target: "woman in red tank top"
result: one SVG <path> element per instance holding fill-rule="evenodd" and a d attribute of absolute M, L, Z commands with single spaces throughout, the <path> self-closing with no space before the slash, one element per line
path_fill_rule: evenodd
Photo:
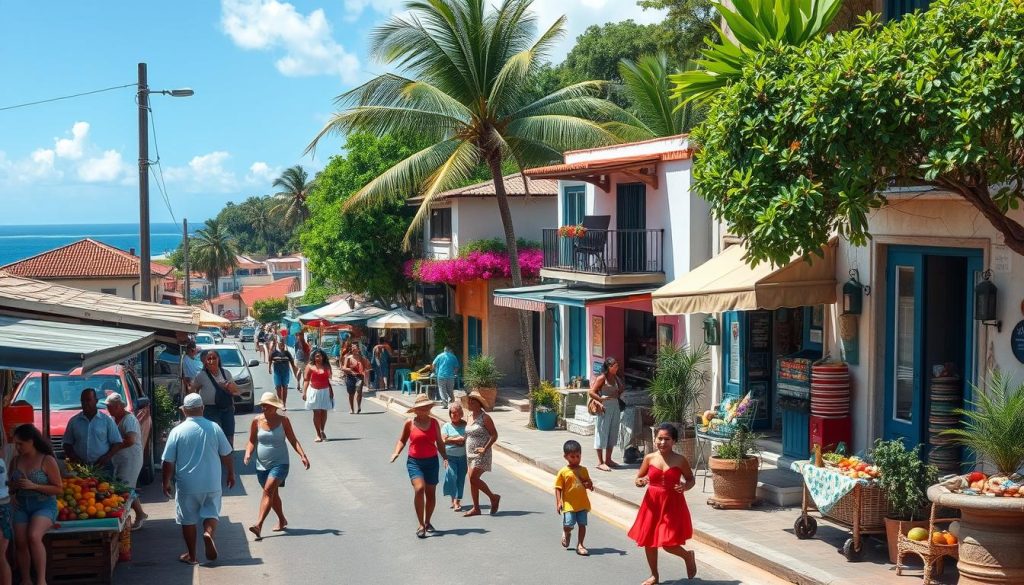
<path fill-rule="evenodd" d="M 328 411 L 334 409 L 334 397 L 333 388 L 330 383 L 331 377 L 331 369 L 328 357 L 322 349 L 314 351 L 306 368 L 303 377 L 302 399 L 306 404 L 306 408 L 313 411 L 313 424 L 316 435 L 314 442 L 321 442 L 327 439 L 325 429 Z"/>
<path fill-rule="evenodd" d="M 402 432 L 391 458 L 391 462 L 396 461 L 408 441 L 409 445 L 407 469 L 414 492 L 414 504 L 418 525 L 416 532 L 417 537 L 425 538 L 427 534 L 436 532 L 431 522 L 436 500 L 436 488 L 439 476 L 439 468 L 438 455 L 448 463 L 441 435 L 439 423 L 430 416 L 430 410 L 435 403 L 424 394 L 419 394 L 408 412 L 414 413 L 415 417 L 405 422 Z"/>

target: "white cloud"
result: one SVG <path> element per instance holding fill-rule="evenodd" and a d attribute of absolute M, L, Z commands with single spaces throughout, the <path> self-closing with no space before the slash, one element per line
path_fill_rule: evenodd
<path fill-rule="evenodd" d="M 124 161 L 120 152 L 111 149 L 104 151 L 101 156 L 87 159 L 79 165 L 77 171 L 79 179 L 87 183 L 106 182 L 112 182 L 124 178 L 132 172 L 133 168 Z"/>
<path fill-rule="evenodd" d="M 297 11 L 293 5 L 275 0 L 222 0 L 222 29 L 242 49 L 283 52 L 283 56 L 274 63 L 279 72 L 287 76 L 337 75 L 346 83 L 355 82 L 359 71 L 359 60 L 334 40 L 330 26 L 322 9 L 313 10 L 307 17 Z"/>
<path fill-rule="evenodd" d="M 234 173 L 223 166 L 231 156 L 227 151 L 215 151 L 210 153 L 193 157 L 186 167 L 169 167 L 165 169 L 164 176 L 166 182 L 179 184 L 186 190 L 190 192 L 232 192 L 238 188 L 238 180 Z"/>
<path fill-rule="evenodd" d="M 55 138 L 55 149 L 56 155 L 62 158 L 66 158 L 76 160 L 82 157 L 85 140 L 91 125 L 87 122 L 76 122 L 71 129 L 72 138 Z"/>
<path fill-rule="evenodd" d="M 369 8 L 378 13 L 387 14 L 396 12 L 403 8 L 406 0 L 345 0 L 344 4 L 347 14 L 346 19 L 350 21 L 355 21 L 362 15 L 365 9 Z"/>
<path fill-rule="evenodd" d="M 272 167 L 265 162 L 261 161 L 256 161 L 249 167 L 249 171 L 245 178 L 248 183 L 263 184 L 269 187 L 272 183 L 280 174 L 280 169 Z"/>

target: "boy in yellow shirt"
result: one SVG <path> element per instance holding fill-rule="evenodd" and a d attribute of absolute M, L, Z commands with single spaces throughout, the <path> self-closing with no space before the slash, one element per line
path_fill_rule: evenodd
<path fill-rule="evenodd" d="M 586 490 L 595 490 L 586 467 L 581 466 L 582 450 L 581 446 L 575 439 L 564 442 L 563 452 L 568 465 L 561 469 L 555 479 L 556 512 L 563 514 L 563 533 L 561 544 L 563 548 L 569 548 L 572 531 L 575 525 L 579 524 L 579 533 L 576 554 L 587 557 L 589 553 L 584 544 L 588 515 L 591 505 Z"/>

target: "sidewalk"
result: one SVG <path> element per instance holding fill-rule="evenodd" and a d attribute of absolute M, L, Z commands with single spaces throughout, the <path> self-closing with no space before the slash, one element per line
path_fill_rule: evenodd
<path fill-rule="evenodd" d="M 862 562 L 850 563 L 837 551 L 849 536 L 849 532 L 820 520 L 817 533 L 813 539 L 801 541 L 796 538 L 793 526 L 801 511 L 799 507 L 758 506 L 751 510 L 716 510 L 706 504 L 712 489 L 709 480 L 706 492 L 702 492 L 703 470 L 696 472 L 697 486 L 686 494 L 694 526 L 694 539 L 725 551 L 750 565 L 758 566 L 779 577 L 803 585 L 878 585 L 887 583 L 917 585 L 921 582 L 920 564 L 911 559 L 911 565 L 901 578 L 895 575 L 895 566 L 888 563 L 885 541 L 867 538 Z M 597 492 L 638 508 L 645 492 L 633 485 L 637 465 L 626 465 L 605 474 L 595 469 L 591 438 L 560 430 L 544 432 L 526 428 L 529 414 L 510 407 L 503 399 L 501 390 L 496 408 L 491 414 L 499 433 L 496 448 L 517 459 L 554 475 L 564 464 L 562 445 L 567 439 L 575 439 L 584 445 L 584 464 L 590 468 Z M 395 391 L 377 392 L 374 399 L 402 413 L 411 405 L 414 397 Z M 949 567 L 938 583 L 955 583 L 957 579 L 955 568 Z M 447 421 L 447 414 L 437 408 L 433 415 Z M 616 449 L 615 458 L 621 463 L 621 453 Z"/>

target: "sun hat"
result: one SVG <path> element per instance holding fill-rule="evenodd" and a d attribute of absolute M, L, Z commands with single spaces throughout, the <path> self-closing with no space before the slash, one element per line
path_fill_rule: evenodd
<path fill-rule="evenodd" d="M 197 393 L 192 393 L 185 396 L 182 405 L 181 409 L 196 409 L 204 407 L 202 396 Z"/>
<path fill-rule="evenodd" d="M 278 409 L 284 409 L 284 405 L 280 399 L 275 392 L 268 392 L 263 393 L 258 403 L 260 405 L 264 405 L 264 404 L 272 406 Z"/>
<path fill-rule="evenodd" d="M 105 399 L 105 403 L 109 405 L 113 403 L 121 404 L 125 404 L 120 394 L 116 393 L 112 393 L 107 395 Z"/>
<path fill-rule="evenodd" d="M 478 400 L 481 405 L 484 409 L 488 409 L 491 407 L 489 401 L 477 390 L 473 390 L 467 395 L 467 399 L 474 399 Z"/>
<path fill-rule="evenodd" d="M 425 393 L 421 393 L 417 395 L 417 396 L 412 406 L 407 411 L 407 413 L 411 413 L 415 412 L 419 408 L 426 407 L 431 407 L 435 406 L 434 401 L 429 398 Z"/>

